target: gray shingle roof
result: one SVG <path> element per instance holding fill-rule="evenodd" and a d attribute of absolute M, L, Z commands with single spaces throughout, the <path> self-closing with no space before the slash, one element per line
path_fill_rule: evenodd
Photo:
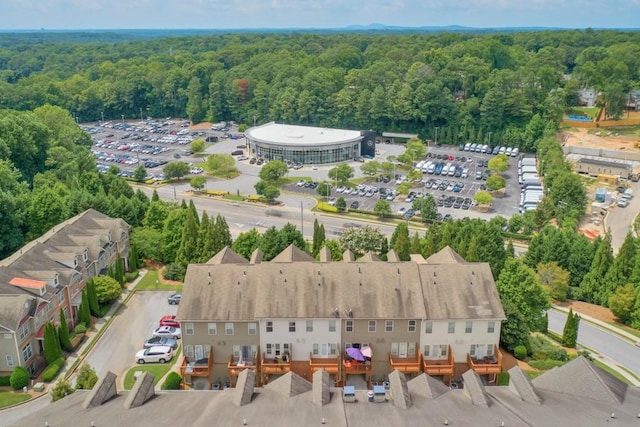
<path fill-rule="evenodd" d="M 243 257 L 235 252 L 234 252 L 230 247 L 226 246 L 210 259 L 205 263 L 208 264 L 218 265 L 221 264 L 237 264 L 248 263 L 248 261 Z"/>
<path fill-rule="evenodd" d="M 467 370 L 462 376 L 464 383 L 464 392 L 470 399 L 473 405 L 483 408 L 488 408 L 491 404 L 490 398 L 487 394 L 478 374 L 472 370 Z"/>
<path fill-rule="evenodd" d="M 333 318 L 333 308 L 351 309 L 354 318 L 409 319 L 474 319 L 481 318 L 504 319 L 504 314 L 488 264 L 474 263 L 433 265 L 410 262 L 332 262 L 299 261 L 295 262 L 267 262 L 259 264 L 193 264 L 188 266 L 182 298 L 177 317 L 182 321 L 229 320 L 246 321 L 258 318 Z"/>
<path fill-rule="evenodd" d="M 431 399 L 435 398 L 451 390 L 443 382 L 424 373 L 423 373 L 407 382 L 409 392 L 414 395 L 425 397 Z"/>
<path fill-rule="evenodd" d="M 536 388 L 575 396 L 584 397 L 596 400 L 619 404 L 623 402 L 627 389 L 628 385 L 600 368 L 585 358 L 581 356 L 571 362 L 559 367 L 555 368 L 536 378 L 532 382 Z"/>
<path fill-rule="evenodd" d="M 20 321 L 26 316 L 33 313 L 38 299 L 32 296 L 26 295 L 5 295 L 0 297 L 0 328 L 10 331 L 17 331 Z"/>
<path fill-rule="evenodd" d="M 293 372 L 288 372 L 265 386 L 266 389 L 274 391 L 286 397 L 292 397 L 312 390 L 312 383 L 301 377 Z"/>
<path fill-rule="evenodd" d="M 270 261 L 276 263 L 288 263 L 304 261 L 315 261 L 315 259 L 311 256 L 297 247 L 295 245 L 291 244 L 283 251 Z"/>
<path fill-rule="evenodd" d="M 508 371 L 510 376 L 509 387 L 510 390 L 524 401 L 538 405 L 542 404 L 542 398 L 537 394 L 536 390 L 531 381 L 524 371 L 520 367 L 516 365 Z"/>

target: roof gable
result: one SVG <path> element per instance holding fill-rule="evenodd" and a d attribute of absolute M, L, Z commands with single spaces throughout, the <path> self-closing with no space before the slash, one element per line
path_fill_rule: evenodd
<path fill-rule="evenodd" d="M 289 246 L 274 258 L 270 261 L 273 262 L 281 263 L 285 262 L 289 263 L 293 262 L 306 261 L 315 261 L 314 258 L 291 243 Z"/>
<path fill-rule="evenodd" d="M 246 259 L 232 250 L 229 246 L 226 246 L 210 259 L 205 264 L 212 264 L 216 265 L 225 264 L 240 264 L 249 263 Z"/>

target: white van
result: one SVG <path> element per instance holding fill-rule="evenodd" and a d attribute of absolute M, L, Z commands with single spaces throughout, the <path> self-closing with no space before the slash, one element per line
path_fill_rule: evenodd
<path fill-rule="evenodd" d="M 433 163 L 429 165 L 427 171 L 428 174 L 434 174 L 436 165 L 434 164 L 436 163 Z"/>
<path fill-rule="evenodd" d="M 464 147 L 464 151 L 470 151 L 471 143 L 469 142 L 467 142 Z"/>
<path fill-rule="evenodd" d="M 433 163 L 432 161 L 427 161 L 422 165 L 421 170 L 423 173 L 427 173 L 429 168 Z"/>
<path fill-rule="evenodd" d="M 422 170 L 422 168 L 425 163 L 425 161 L 421 161 L 417 163 L 414 168 L 416 170 Z"/>
<path fill-rule="evenodd" d="M 482 146 L 481 151 L 483 153 L 487 153 L 489 149 L 489 145 L 486 144 Z"/>
<path fill-rule="evenodd" d="M 519 153 L 519 149 L 516 147 L 512 149 L 511 156 L 513 157 L 517 157 Z"/>
<path fill-rule="evenodd" d="M 477 145 L 476 143 L 472 143 L 470 146 L 470 147 L 469 151 L 471 152 L 475 152 L 476 150 Z"/>

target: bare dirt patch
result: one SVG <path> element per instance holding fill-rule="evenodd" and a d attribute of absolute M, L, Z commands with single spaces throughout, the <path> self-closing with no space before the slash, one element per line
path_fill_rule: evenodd
<path fill-rule="evenodd" d="M 629 135 L 607 135 L 608 131 L 603 128 L 595 131 L 583 128 L 574 129 L 560 132 L 559 136 L 563 142 L 564 145 L 606 149 L 608 150 L 633 151 L 639 149 L 634 147 L 634 143 L 638 143 L 639 139 L 637 136 Z"/>
<path fill-rule="evenodd" d="M 556 305 L 569 309 L 570 307 L 575 312 L 586 315 L 605 322 L 617 322 L 616 318 L 608 308 L 603 307 L 596 305 L 580 301 L 569 301 L 565 302 L 556 302 Z"/>

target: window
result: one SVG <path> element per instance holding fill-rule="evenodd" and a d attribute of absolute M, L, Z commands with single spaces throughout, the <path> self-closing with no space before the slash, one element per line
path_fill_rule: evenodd
<path fill-rule="evenodd" d="M 313 345 L 313 355 L 315 356 L 319 355 L 319 345 L 315 343 Z"/>
<path fill-rule="evenodd" d="M 25 324 L 21 326 L 19 332 L 19 336 L 21 341 L 27 336 L 29 332 L 29 328 L 28 323 L 25 323 Z"/>
<path fill-rule="evenodd" d="M 444 345 L 441 345 L 440 347 L 441 355 L 442 357 L 446 357 L 447 355 L 448 346 Z"/>
<path fill-rule="evenodd" d="M 494 333 L 495 331 L 495 321 L 490 321 L 488 322 L 487 333 Z"/>
<path fill-rule="evenodd" d="M 248 335 L 256 335 L 257 331 L 256 332 L 257 326 L 257 324 L 253 322 L 249 322 L 251 323 L 248 323 Z"/>
<path fill-rule="evenodd" d="M 208 323 L 208 335 L 217 335 L 217 327 L 216 323 Z"/>
<path fill-rule="evenodd" d="M 334 320 L 329 320 L 329 332 L 336 332 L 336 321 Z"/>
<path fill-rule="evenodd" d="M 294 321 L 289 321 L 289 332 L 296 332 L 296 322 Z"/>
<path fill-rule="evenodd" d="M 466 321 L 465 324 L 465 333 L 472 333 L 472 321 Z"/>
<path fill-rule="evenodd" d="M 273 322 L 271 321 L 267 321 L 266 324 L 266 332 L 273 332 Z"/>
<path fill-rule="evenodd" d="M 416 320 L 409 320 L 408 323 L 408 332 L 414 332 L 416 331 L 416 327 L 417 323 Z"/>
<path fill-rule="evenodd" d="M 416 349 L 416 343 L 414 342 L 409 342 L 407 345 L 407 353 L 409 357 L 412 357 L 417 356 Z"/>
<path fill-rule="evenodd" d="M 346 320 L 345 323 L 345 332 L 353 332 L 354 330 L 354 325 L 352 320 Z"/>
<path fill-rule="evenodd" d="M 486 354 L 488 356 L 493 356 L 494 351 L 494 347 L 493 344 L 487 344 L 486 349 L 487 347 Z"/>
<path fill-rule="evenodd" d="M 14 366 L 13 357 L 12 355 L 6 355 L 6 361 L 7 367 L 12 367 Z"/>
<path fill-rule="evenodd" d="M 313 332 L 313 321 L 311 320 L 307 320 L 306 323 L 306 332 Z"/>
<path fill-rule="evenodd" d="M 193 345 L 186 345 L 185 348 L 185 354 L 187 358 L 193 358 L 194 356 L 194 349 Z"/>
<path fill-rule="evenodd" d="M 397 357 L 398 355 L 398 343 L 396 342 L 392 342 L 391 345 L 391 354 L 393 357 Z"/>
<path fill-rule="evenodd" d="M 369 320 L 368 323 L 368 332 L 373 333 L 377 332 L 376 331 L 376 326 L 377 322 L 374 320 Z"/>
<path fill-rule="evenodd" d="M 193 323 L 185 323 L 185 331 L 186 335 L 193 335 L 194 333 L 194 327 Z"/>
<path fill-rule="evenodd" d="M 425 345 L 424 347 L 423 354 L 424 357 L 429 357 L 430 353 L 430 347 L 429 345 Z"/>
<path fill-rule="evenodd" d="M 272 355 L 273 349 L 273 348 L 272 344 L 268 343 L 266 345 L 266 354 L 268 355 Z"/>
<path fill-rule="evenodd" d="M 335 356 L 337 355 L 337 344 L 335 343 L 330 343 L 329 347 L 330 355 Z"/>
<path fill-rule="evenodd" d="M 386 320 L 385 323 L 385 332 L 393 332 L 394 321 L 392 320 Z"/>
<path fill-rule="evenodd" d="M 63 303 L 65 298 L 64 296 L 64 292 L 62 291 L 57 294 L 58 299 L 58 303 L 61 304 Z"/>
<path fill-rule="evenodd" d="M 225 331 L 226 335 L 234 335 L 234 324 L 232 323 L 225 323 Z"/>
<path fill-rule="evenodd" d="M 470 347 L 469 354 L 471 357 L 475 357 L 476 355 L 476 345 L 474 344 L 473 343 Z"/>
<path fill-rule="evenodd" d="M 454 334 L 455 332 L 455 322 L 451 321 L 449 322 L 448 323 L 448 333 L 450 334 Z"/>
<path fill-rule="evenodd" d="M 22 353 L 24 362 L 27 362 L 32 356 L 32 351 L 31 344 L 29 343 L 22 349 Z"/>
<path fill-rule="evenodd" d="M 48 301 L 47 303 L 46 312 L 48 313 L 52 310 L 54 306 L 52 301 Z"/>
<path fill-rule="evenodd" d="M 433 332 L 433 322 L 431 321 L 427 321 L 429 322 L 425 322 L 425 333 L 428 334 L 432 334 Z"/>

